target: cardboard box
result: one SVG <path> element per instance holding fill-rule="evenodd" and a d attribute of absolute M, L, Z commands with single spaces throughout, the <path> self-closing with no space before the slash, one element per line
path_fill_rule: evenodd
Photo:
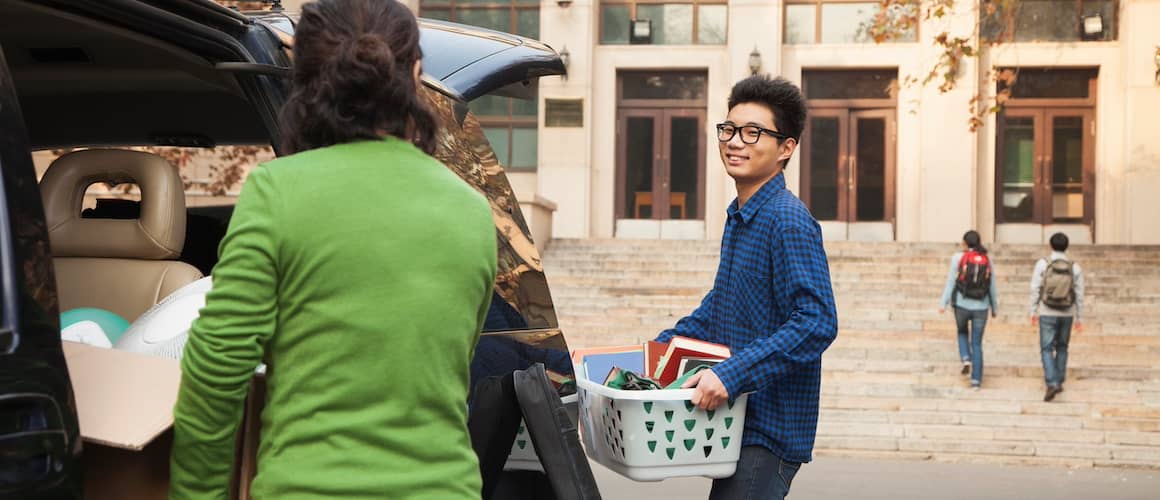
<path fill-rule="evenodd" d="M 84 441 L 83 464 L 86 500 L 165 500 L 168 494 L 169 459 L 172 442 L 173 411 L 181 379 L 180 363 L 176 360 L 90 346 L 66 341 L 63 347 L 75 396 L 81 435 Z M 264 386 L 259 380 L 252 386 L 239 436 L 231 496 L 240 500 L 249 500 L 249 484 L 255 474 L 260 410 Z"/>

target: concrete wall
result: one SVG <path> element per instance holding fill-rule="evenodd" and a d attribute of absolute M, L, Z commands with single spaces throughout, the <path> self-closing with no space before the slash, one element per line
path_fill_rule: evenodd
<path fill-rule="evenodd" d="M 1160 0 L 1135 0 L 1128 3 L 1123 11 L 1120 42 L 1123 46 L 1121 91 L 1123 102 L 1122 115 L 1109 117 L 1120 124 L 1123 141 L 1116 149 L 1121 156 L 1122 187 L 1118 190 L 1123 199 L 1116 204 L 1120 212 L 1120 229 L 1113 239 L 1132 244 L 1160 244 L 1160 221 L 1156 216 L 1160 203 L 1160 112 L 1160 85 L 1156 75 L 1160 70 L 1154 60 L 1160 50 Z"/>

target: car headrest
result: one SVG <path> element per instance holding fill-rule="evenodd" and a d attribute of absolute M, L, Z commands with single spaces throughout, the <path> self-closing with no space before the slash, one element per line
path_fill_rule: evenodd
<path fill-rule="evenodd" d="M 186 213 L 183 182 L 177 169 L 160 156 L 147 152 L 113 149 L 90 149 L 69 153 L 56 159 L 47 170 L 40 184 L 52 251 L 55 257 L 99 257 L 162 260 L 175 258 L 180 255 L 185 239 Z M 140 218 L 126 220 L 81 218 L 85 190 L 97 182 L 136 183 L 141 190 Z"/>

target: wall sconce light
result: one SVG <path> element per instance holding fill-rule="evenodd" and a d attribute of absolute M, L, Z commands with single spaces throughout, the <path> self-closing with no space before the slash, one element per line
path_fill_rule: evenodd
<path fill-rule="evenodd" d="M 570 53 L 565 45 L 562 49 L 559 55 L 561 62 L 566 70 L 570 69 Z M 567 71 L 562 75 L 563 80 L 567 80 L 568 76 Z"/>
<path fill-rule="evenodd" d="M 566 8 L 570 6 L 573 2 L 573 0 L 557 0 L 557 5 L 562 8 Z"/>
<path fill-rule="evenodd" d="M 1099 13 L 1094 15 L 1088 16 L 1082 18 L 1082 39 L 1087 40 L 1098 40 L 1103 38 L 1104 25 L 1102 17 Z"/>
<path fill-rule="evenodd" d="M 630 27 L 630 44 L 647 44 L 651 43 L 651 19 L 632 19 Z"/>
<path fill-rule="evenodd" d="M 761 55 L 756 46 L 755 47 L 748 57 L 748 65 L 752 75 L 757 75 L 762 67 L 762 62 Z"/>

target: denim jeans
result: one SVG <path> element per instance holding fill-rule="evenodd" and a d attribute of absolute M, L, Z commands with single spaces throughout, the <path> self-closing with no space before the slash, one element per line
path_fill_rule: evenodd
<path fill-rule="evenodd" d="M 744 446 L 741 451 L 735 474 L 730 478 L 714 479 L 708 500 L 782 500 L 788 495 L 791 483 L 802 464 L 783 460 L 764 447 L 758 446 Z"/>
<path fill-rule="evenodd" d="M 984 361 L 982 349 L 982 339 L 988 315 L 988 310 L 971 310 L 955 307 L 955 316 L 958 333 L 958 342 L 961 361 L 971 361 L 971 384 L 976 385 L 981 384 L 983 375 Z"/>
<path fill-rule="evenodd" d="M 1047 386 L 1060 387 L 1066 378 L 1066 369 L 1068 357 L 1068 347 L 1073 320 L 1071 316 L 1039 316 L 1040 342 L 1045 381 Z"/>

